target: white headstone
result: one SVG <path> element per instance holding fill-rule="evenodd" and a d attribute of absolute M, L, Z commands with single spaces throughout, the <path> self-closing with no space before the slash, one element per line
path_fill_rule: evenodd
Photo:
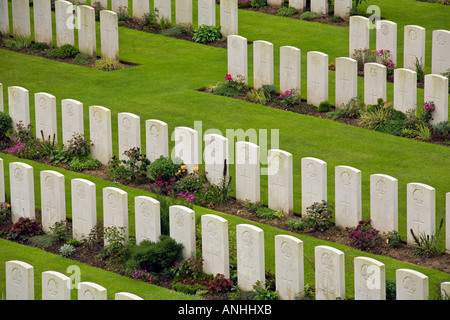
<path fill-rule="evenodd" d="M 394 100 L 393 105 L 394 109 L 405 113 L 409 110 L 415 110 L 417 105 L 417 73 L 412 70 L 404 68 L 395 68 L 394 71 Z"/>
<path fill-rule="evenodd" d="M 450 253 L 450 192 L 449 192 L 447 193 L 446 194 L 446 214 L 445 218 L 446 224 L 445 223 L 446 237 L 445 235 L 446 243 L 446 249 L 447 253 Z M 450 295 L 450 290 L 449 293 Z"/>
<path fill-rule="evenodd" d="M 368 18 L 361 16 L 350 16 L 349 21 L 349 57 L 353 57 L 355 50 L 360 50 L 369 49 L 369 39 L 370 35 L 369 30 L 370 32 L 369 26 L 370 22 Z"/>
<path fill-rule="evenodd" d="M 385 51 L 389 50 L 390 54 L 390 58 L 394 64 L 397 64 L 397 24 L 394 22 L 386 20 L 378 20 L 376 23 L 376 50 L 380 51 L 381 50 Z"/>
<path fill-rule="evenodd" d="M 50 232 L 52 227 L 57 223 L 66 221 L 65 185 L 65 179 L 63 174 L 52 170 L 44 170 L 40 172 L 41 200 L 41 213 L 42 225 L 44 232 Z"/>
<path fill-rule="evenodd" d="M 343 251 L 327 246 L 315 246 L 315 278 L 316 300 L 330 300 L 345 299 L 345 260 Z"/>
<path fill-rule="evenodd" d="M 171 0 L 154 0 L 154 11 L 157 12 L 156 22 L 161 24 L 161 19 L 165 19 L 168 21 L 167 22 L 171 23 Z"/>
<path fill-rule="evenodd" d="M 175 20 L 177 25 L 193 25 L 193 11 L 192 0 L 175 0 Z"/>
<path fill-rule="evenodd" d="M 89 282 L 80 282 L 78 285 L 78 300 L 107 300 L 107 289 L 95 283 Z"/>
<path fill-rule="evenodd" d="M 216 2 L 213 0 L 199 0 L 198 3 L 198 26 L 206 25 L 211 26 L 216 26 Z"/>
<path fill-rule="evenodd" d="M 136 115 L 131 113 L 124 112 L 118 114 L 118 133 L 119 155 L 119 160 L 128 160 L 128 157 L 123 153 L 133 148 L 137 148 L 141 149 L 140 119 L 140 117 Z"/>
<path fill-rule="evenodd" d="M 449 79 L 445 76 L 433 74 L 426 74 L 424 82 L 424 102 L 428 102 L 432 101 L 435 105 L 435 109 L 432 113 L 432 119 L 430 120 L 430 124 L 433 125 L 443 121 L 448 122 L 448 86 Z"/>
<path fill-rule="evenodd" d="M 381 232 L 398 231 L 398 180 L 390 176 L 382 174 L 374 174 L 370 176 L 370 217 L 373 227 Z"/>
<path fill-rule="evenodd" d="M 218 134 L 205 134 L 204 137 L 205 143 L 204 152 L 205 170 L 206 176 L 209 182 L 216 185 L 221 185 L 224 178 L 227 182 L 229 175 L 228 166 L 229 162 L 228 157 L 228 139 Z M 224 177 L 224 168 L 226 174 Z"/>
<path fill-rule="evenodd" d="M 191 257 L 196 257 L 196 235 L 195 216 L 195 212 L 191 209 L 184 206 L 178 205 L 174 205 L 169 207 L 169 219 L 170 237 L 174 239 L 178 243 L 183 244 L 183 259 L 186 260 Z"/>
<path fill-rule="evenodd" d="M 274 210 L 282 212 L 286 214 L 293 213 L 293 155 L 283 150 L 274 149 L 268 150 L 268 207 Z"/>
<path fill-rule="evenodd" d="M 242 141 L 238 141 L 235 145 L 236 159 L 235 163 L 236 175 L 236 198 L 243 201 L 248 201 L 252 203 L 256 203 L 260 201 L 260 147 L 250 142 Z"/>
<path fill-rule="evenodd" d="M 435 190 L 433 187 L 420 183 L 407 183 L 407 244 L 414 244 L 415 242 L 410 230 L 412 230 L 417 238 L 423 235 L 432 236 L 435 232 Z"/>
<path fill-rule="evenodd" d="M 60 47 L 65 44 L 75 45 L 74 35 L 75 25 L 74 20 L 73 9 L 73 5 L 70 1 L 58 0 L 55 3 L 55 18 L 56 40 L 56 46 Z"/>
<path fill-rule="evenodd" d="M 186 166 L 187 171 L 191 173 L 195 167 L 198 167 L 199 161 L 198 131 L 191 128 L 185 127 L 176 127 L 174 130 L 175 143 L 174 150 L 175 154 L 173 155 L 180 158 Z"/>
<path fill-rule="evenodd" d="M 6 261 L 6 300 L 34 300 L 34 267 L 27 263 L 20 261 L 16 260 Z"/>
<path fill-rule="evenodd" d="M 134 0 L 132 1 L 133 7 L 133 18 L 137 20 L 144 20 L 144 18 L 145 14 L 149 14 L 150 12 L 150 4 L 148 0 Z"/>
<path fill-rule="evenodd" d="M 160 202 L 150 197 L 146 196 L 136 196 L 135 199 L 135 223 L 136 243 L 138 244 L 144 240 L 148 240 L 153 242 L 157 242 L 161 234 L 160 209 Z"/>
<path fill-rule="evenodd" d="M 268 0 L 267 3 L 267 5 L 272 7 L 281 8 L 283 6 L 284 2 L 283 0 Z"/>
<path fill-rule="evenodd" d="M 347 227 L 353 227 L 357 226 L 362 217 L 361 181 L 361 171 L 357 169 L 347 166 L 335 166 L 335 222 L 336 226 L 344 228 Z"/>
<path fill-rule="evenodd" d="M 47 0 L 33 0 L 34 24 L 34 41 L 37 43 L 45 43 L 52 47 L 53 47 L 52 19 L 51 2 Z"/>
<path fill-rule="evenodd" d="M 96 31 L 95 12 L 95 8 L 85 5 L 79 5 L 77 8 L 78 38 L 78 42 L 79 52 L 83 54 L 92 57 L 97 57 L 96 40 Z"/>
<path fill-rule="evenodd" d="M 103 216 L 104 228 L 116 228 L 122 235 L 126 239 L 128 239 L 129 232 L 128 223 L 128 193 L 118 188 L 112 187 L 104 187 L 103 190 Z M 109 244 L 106 238 L 105 240 L 105 244 Z"/>
<path fill-rule="evenodd" d="M 281 46 L 280 49 L 280 92 L 284 92 L 287 90 L 295 90 L 299 95 L 301 92 L 301 50 L 295 47 L 289 46 Z"/>
<path fill-rule="evenodd" d="M 334 5 L 334 16 L 343 18 L 344 20 L 348 20 L 349 18 L 352 7 L 352 0 L 335 0 Z"/>
<path fill-rule="evenodd" d="M 128 14 L 128 0 L 111 0 L 111 8 L 114 12 L 118 13 L 121 11 L 127 12 Z"/>
<path fill-rule="evenodd" d="M 126 292 L 119 292 L 115 294 L 115 300 L 144 300 L 144 299 L 134 294 Z"/>
<path fill-rule="evenodd" d="M 118 61 L 119 59 L 119 44 L 118 21 L 118 14 L 115 12 L 107 10 L 101 10 L 100 13 L 100 27 L 101 49 L 101 57 L 111 59 Z"/>
<path fill-rule="evenodd" d="M 301 159 L 301 185 L 302 207 L 302 214 L 306 214 L 307 208 L 316 202 L 320 203 L 322 200 L 327 201 L 327 163 L 319 159 L 311 157 L 306 157 Z"/>
<path fill-rule="evenodd" d="M 243 291 L 252 291 L 254 286 L 259 281 L 261 287 L 265 287 L 265 265 L 264 242 L 264 232 L 261 228 L 247 224 L 240 224 L 236 226 L 237 263 L 237 274 L 239 288 Z"/>
<path fill-rule="evenodd" d="M 227 280 L 230 276 L 229 267 L 229 252 L 228 229 L 228 221 L 225 219 L 216 215 L 209 214 L 205 214 L 201 216 L 202 232 L 202 255 L 204 260 L 203 265 L 203 272 L 214 275 L 223 274 Z"/>
<path fill-rule="evenodd" d="M 169 156 L 168 143 L 168 126 L 165 122 L 158 120 L 151 119 L 145 121 L 146 143 L 146 155 L 148 159 L 152 162 L 162 156 L 167 157 Z"/>
<path fill-rule="evenodd" d="M 423 69 L 425 65 L 425 44 L 426 32 L 425 28 L 418 26 L 412 25 L 408 25 L 404 27 L 404 44 L 403 67 L 416 71 L 416 58 Z"/>
<path fill-rule="evenodd" d="M 71 300 L 71 279 L 67 276 L 59 272 L 53 271 L 46 271 L 42 273 L 42 300 Z"/>
<path fill-rule="evenodd" d="M 310 7 L 311 12 L 320 14 L 324 16 L 328 16 L 328 0 L 311 0 Z"/>
<path fill-rule="evenodd" d="M 261 40 L 253 41 L 253 88 L 258 89 L 265 85 L 272 85 L 274 82 L 274 71 L 273 48 L 273 44 L 269 42 Z"/>
<path fill-rule="evenodd" d="M 41 92 L 35 94 L 35 110 L 36 136 L 38 139 L 42 139 L 42 134 L 44 141 L 48 140 L 48 141 L 57 143 L 58 141 L 57 114 L 56 116 L 56 97 L 50 94 Z"/>
<path fill-rule="evenodd" d="M 9 165 L 10 185 L 11 201 L 11 219 L 14 224 L 20 217 L 27 218 L 31 220 L 35 220 L 35 206 L 34 183 L 33 167 L 27 164 L 20 162 L 11 162 Z"/>
<path fill-rule="evenodd" d="M 24 88 L 16 86 L 8 87 L 9 114 L 12 119 L 13 123 L 13 129 L 16 129 L 16 125 L 20 122 L 26 127 L 30 124 L 30 119 L 29 96 L 29 91 Z"/>
<path fill-rule="evenodd" d="M 26 38 L 31 37 L 30 9 L 29 4 L 29 0 L 16 0 L 12 2 L 12 10 L 13 32 L 14 37 L 24 37 Z"/>
<path fill-rule="evenodd" d="M 320 103 L 328 100 L 328 55 L 320 52 L 315 51 L 311 51 L 307 53 L 307 103 L 318 107 Z"/>
<path fill-rule="evenodd" d="M 376 105 L 379 98 L 386 102 L 387 73 L 386 66 L 378 63 L 366 63 L 364 66 L 364 103 L 367 105 Z"/>
<path fill-rule="evenodd" d="M 448 300 L 450 296 L 450 282 L 442 282 L 440 286 L 441 290 L 441 296 L 443 300 L 447 299 Z"/>
<path fill-rule="evenodd" d="M 111 111 L 105 107 L 99 106 L 89 106 L 89 121 L 90 139 L 92 143 L 91 148 L 91 157 L 100 161 L 104 164 L 107 164 L 112 157 L 112 146 Z"/>
<path fill-rule="evenodd" d="M 428 300 L 429 292 L 429 282 L 427 276 L 417 271 L 408 269 L 396 269 L 396 300 Z"/>
<path fill-rule="evenodd" d="M 227 38 L 227 52 L 228 74 L 230 74 L 235 81 L 240 75 L 246 84 L 248 83 L 248 58 L 247 39 L 241 36 L 237 35 L 229 35 Z"/>
<path fill-rule="evenodd" d="M 4 178 L 5 180 L 4 169 L 4 163 L 3 159 L 0 158 L 0 202 L 5 202 L 5 183 Z"/>
<path fill-rule="evenodd" d="M 62 133 L 63 137 L 63 143 L 66 147 L 70 140 L 74 138 L 74 135 L 84 135 L 84 126 L 83 107 L 83 103 L 76 100 L 70 99 L 63 99 L 61 102 Z"/>
<path fill-rule="evenodd" d="M 366 257 L 356 257 L 354 260 L 354 276 L 355 300 L 386 300 L 386 286 L 385 265 L 382 263 L 374 259 Z"/>
<path fill-rule="evenodd" d="M 446 30 L 434 30 L 432 34 L 432 65 L 431 74 L 441 74 L 445 72 L 449 72 L 450 68 L 450 31 Z"/>
<path fill-rule="evenodd" d="M 4 36 L 9 36 L 10 32 L 9 17 L 9 11 L 8 0 L 0 0 L 0 33 Z"/>
<path fill-rule="evenodd" d="M 221 33 L 224 38 L 228 37 L 230 35 L 238 35 L 238 5 L 237 1 L 231 0 L 220 0 L 220 19 Z"/>
<path fill-rule="evenodd" d="M 3 112 L 4 112 L 4 105 L 3 90 L 3 85 L 4 84 L 0 83 L 0 111 Z"/>
<path fill-rule="evenodd" d="M 336 109 L 340 109 L 350 101 L 358 96 L 358 78 L 357 74 L 358 70 L 358 64 L 356 60 L 352 58 L 343 57 L 339 57 L 335 59 L 336 63 L 335 76 L 335 103 Z"/>
<path fill-rule="evenodd" d="M 81 178 L 71 179 L 72 218 L 72 222 L 73 238 L 77 240 L 88 239 L 90 233 L 97 223 L 96 198 L 96 185 L 92 182 Z"/>
<path fill-rule="evenodd" d="M 275 235 L 275 265 L 276 285 L 276 289 L 279 293 L 280 299 L 285 300 L 295 300 L 296 295 L 304 293 L 304 275 L 303 252 L 303 241 L 292 236 L 286 235 Z"/>

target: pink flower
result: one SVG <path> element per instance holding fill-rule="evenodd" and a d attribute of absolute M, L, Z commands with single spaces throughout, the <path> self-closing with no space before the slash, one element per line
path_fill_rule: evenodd
<path fill-rule="evenodd" d="M 226 80 L 232 80 L 232 76 L 230 74 L 226 74 L 225 79 Z"/>
<path fill-rule="evenodd" d="M 283 94 L 280 94 L 279 97 L 280 99 L 283 98 Z"/>

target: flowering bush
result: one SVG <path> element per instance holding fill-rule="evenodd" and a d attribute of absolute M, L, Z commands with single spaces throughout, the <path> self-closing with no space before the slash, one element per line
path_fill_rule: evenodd
<path fill-rule="evenodd" d="M 142 270 L 134 268 L 134 272 L 131 276 L 131 278 L 132 278 L 139 281 L 143 281 L 149 283 L 151 283 L 153 279 L 152 275 L 146 270 Z"/>
<path fill-rule="evenodd" d="M 375 52 L 376 58 L 376 62 L 382 64 L 387 67 L 386 68 L 387 72 L 387 76 L 391 76 L 393 73 L 395 68 L 395 64 L 391 58 L 391 55 L 390 50 L 378 50 Z"/>
<path fill-rule="evenodd" d="M 355 246 L 357 248 L 364 251 L 374 245 L 378 239 L 379 230 L 374 229 L 371 225 L 371 220 L 366 221 L 360 221 L 356 227 L 346 228 L 349 237 L 352 239 Z"/>
<path fill-rule="evenodd" d="M 32 140 L 31 141 L 23 142 L 18 142 L 15 146 L 10 149 L 10 153 L 20 158 L 31 159 L 35 159 L 40 157 L 41 153 L 40 145 L 38 141 Z"/>
<path fill-rule="evenodd" d="M 229 96 L 236 96 L 244 94 L 248 92 L 249 88 L 245 80 L 244 76 L 240 75 L 236 76 L 234 79 L 230 74 L 226 74 L 225 79 L 225 83 L 222 83 L 215 86 L 211 87 L 210 92 L 216 95 Z"/>
<path fill-rule="evenodd" d="M 300 104 L 301 100 L 301 98 L 299 92 L 295 90 L 287 90 L 278 95 L 278 102 L 282 107 L 287 108 Z"/>

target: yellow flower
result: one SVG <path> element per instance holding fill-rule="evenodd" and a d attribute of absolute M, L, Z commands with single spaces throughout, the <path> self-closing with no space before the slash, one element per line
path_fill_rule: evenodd
<path fill-rule="evenodd" d="M 196 171 L 198 171 L 198 167 L 194 167 L 193 169 L 194 173 Z"/>
<path fill-rule="evenodd" d="M 181 167 L 182 170 L 185 170 L 186 168 L 185 164 L 184 166 L 183 164 Z"/>

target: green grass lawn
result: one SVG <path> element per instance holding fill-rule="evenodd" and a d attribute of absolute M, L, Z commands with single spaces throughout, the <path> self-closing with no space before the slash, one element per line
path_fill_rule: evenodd
<path fill-rule="evenodd" d="M 114 153 L 117 154 L 117 114 L 121 112 L 136 113 L 141 119 L 142 148 L 145 153 L 144 120 L 157 118 L 169 124 L 169 136 L 176 126 L 194 127 L 194 121 L 202 121 L 203 134 L 207 129 L 218 129 L 225 135 L 227 129 L 279 129 L 279 148 L 294 154 L 294 210 L 298 213 L 301 207 L 300 163 L 301 157 L 316 157 L 328 162 L 328 200 L 334 203 L 334 166 L 349 165 L 362 170 L 363 219 L 369 219 L 369 175 L 376 173 L 387 174 L 399 179 L 399 232 L 406 239 L 406 183 L 419 182 L 428 184 L 436 189 L 436 222 L 445 216 L 445 193 L 450 192 L 450 148 L 424 143 L 348 126 L 331 121 L 269 108 L 233 99 L 206 94 L 196 90 L 223 81 L 227 71 L 226 50 L 119 27 L 121 60 L 137 63 L 138 66 L 108 73 L 83 67 L 66 64 L 0 49 L 0 81 L 3 85 L 5 109 L 8 108 L 7 86 L 22 86 L 30 91 L 31 118 L 34 122 L 34 93 L 46 92 L 57 96 L 58 119 L 61 124 L 60 100 L 68 98 L 79 100 L 84 104 L 85 131 L 88 138 L 88 106 L 100 105 L 111 109 Z M 250 40 L 265 40 L 274 43 L 275 73 L 275 85 L 279 83 L 279 46 L 290 45 L 302 49 L 302 97 L 306 98 L 306 52 L 315 50 L 327 53 L 332 61 L 337 57 L 348 55 L 348 28 L 331 26 L 239 10 L 239 34 Z M 450 29 L 450 7 L 411 0 L 381 0 L 364 3 L 380 5 L 382 17 L 398 23 L 398 55 L 402 62 L 403 25 L 416 24 L 427 28 L 426 71 L 431 67 L 431 31 L 437 29 Z M 17 252 L 12 245 L 3 242 L 0 259 L 8 260 L 17 259 Z M 269 269 L 273 261 L 273 237 L 266 232 L 266 262 Z M 267 176 L 261 178 L 261 200 L 267 204 Z M 8 183 L 8 164 L 13 161 L 23 161 L 8 155 L 2 155 L 5 167 L 5 178 Z M 35 168 L 35 190 L 39 194 L 38 172 L 45 167 L 25 160 Z M 330 73 L 330 102 L 334 102 L 334 74 Z M 113 185 L 108 181 L 97 181 L 98 199 L 101 199 L 101 187 Z M 252 47 L 249 45 L 249 77 L 252 84 Z M 64 171 L 67 186 L 70 179 L 81 175 Z M 448 275 L 437 275 L 432 281 L 448 281 Z M 4 282 L 3 262 L 0 268 L 0 290 Z M 388 84 L 388 99 L 392 99 L 393 85 Z M 70 208 L 70 192 L 66 187 L 67 208 Z M 423 101 L 423 90 L 418 89 L 418 101 Z M 312 248 L 316 241 L 308 238 L 308 247 Z M 24 259 L 33 255 L 23 248 Z M 140 192 L 123 188 L 132 196 Z M 371 31 L 371 44 L 374 48 L 374 30 Z M 359 90 L 362 94 L 363 82 L 359 78 Z M 98 211 L 101 214 L 101 201 L 97 201 Z M 235 141 L 229 141 L 232 149 Z M 206 212 L 200 208 L 197 213 Z M 45 272 L 46 266 L 39 266 Z M 231 174 L 235 168 L 231 165 Z M 39 208 L 39 196 L 36 202 Z M 426 274 L 435 273 L 427 270 Z"/>

